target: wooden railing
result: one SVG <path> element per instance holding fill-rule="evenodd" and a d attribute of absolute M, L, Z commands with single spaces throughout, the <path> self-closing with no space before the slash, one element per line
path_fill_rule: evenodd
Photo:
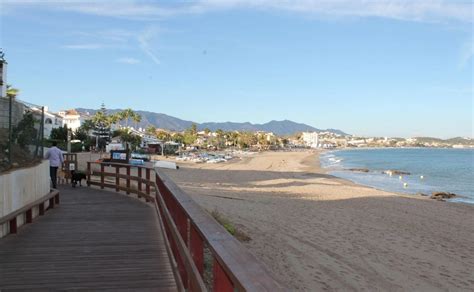
<path fill-rule="evenodd" d="M 40 216 L 44 215 L 46 210 L 45 205 L 46 202 L 49 201 L 48 209 L 54 209 L 55 204 L 59 204 L 59 193 L 57 190 L 53 190 L 41 198 L 3 217 L 0 217 L 0 226 L 8 222 L 9 224 L 9 233 L 13 234 L 17 233 L 18 228 L 18 224 L 17 220 L 18 216 L 24 214 L 24 224 L 32 223 L 34 218 L 33 217 L 33 208 L 38 207 L 38 215 Z"/>
<path fill-rule="evenodd" d="M 207 291 L 210 286 L 213 291 L 280 291 L 284 290 L 270 275 L 263 265 L 217 222 L 163 173 L 149 167 L 115 163 L 88 162 L 87 169 L 88 185 L 95 185 L 101 188 L 111 188 L 129 194 L 133 193 L 153 203 L 159 216 L 159 224 L 163 231 L 168 252 L 172 264 L 179 289 L 183 291 Z M 205 250 L 207 250 L 206 262 L 213 264 L 211 273 L 205 271 Z"/>

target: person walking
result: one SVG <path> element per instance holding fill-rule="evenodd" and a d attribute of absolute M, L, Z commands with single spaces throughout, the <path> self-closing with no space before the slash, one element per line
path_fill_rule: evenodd
<path fill-rule="evenodd" d="M 61 167 L 64 162 L 64 158 L 63 157 L 62 152 L 57 146 L 57 142 L 53 141 L 52 145 L 54 145 L 45 153 L 45 158 L 49 160 L 50 164 L 50 176 L 52 183 L 53 188 L 57 188 L 57 172 L 59 167 Z"/>

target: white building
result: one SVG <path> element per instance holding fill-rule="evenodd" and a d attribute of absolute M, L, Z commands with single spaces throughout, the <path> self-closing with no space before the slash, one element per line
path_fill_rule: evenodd
<path fill-rule="evenodd" d="M 63 117 L 63 125 L 67 125 L 68 128 L 72 129 L 73 132 L 81 126 L 81 118 L 79 114 L 76 110 L 72 109 L 70 110 L 61 111 L 57 114 L 59 114 L 59 116 Z"/>
<path fill-rule="evenodd" d="M 304 141 L 305 145 L 310 147 L 313 148 L 317 148 L 319 143 L 319 138 L 318 133 L 314 132 L 303 132 L 302 135 L 302 140 Z"/>
<path fill-rule="evenodd" d="M 63 127 L 63 118 L 57 114 L 53 113 L 48 110 L 48 107 L 44 106 L 44 130 L 43 132 L 44 138 L 49 138 L 53 129 Z M 42 110 L 39 108 L 34 107 L 36 108 L 32 108 L 35 119 L 40 120 L 41 120 Z"/>

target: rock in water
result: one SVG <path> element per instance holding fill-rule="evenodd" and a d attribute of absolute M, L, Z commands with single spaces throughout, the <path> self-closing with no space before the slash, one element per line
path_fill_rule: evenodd
<path fill-rule="evenodd" d="M 364 172 L 368 173 L 369 171 L 369 169 L 363 168 L 352 168 L 348 170 L 358 172 Z"/>
<path fill-rule="evenodd" d="M 383 171 L 382 173 L 387 174 L 391 176 L 394 175 L 411 175 L 411 173 L 409 172 L 397 170 L 385 170 L 387 171 Z"/>
<path fill-rule="evenodd" d="M 445 199 L 450 199 L 456 197 L 456 194 L 447 192 L 433 192 L 430 198 L 442 201 Z"/>

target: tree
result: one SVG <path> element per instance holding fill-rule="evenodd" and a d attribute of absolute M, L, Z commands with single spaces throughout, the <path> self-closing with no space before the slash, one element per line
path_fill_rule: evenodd
<path fill-rule="evenodd" d="M 131 130 L 129 129 L 121 129 L 114 132 L 115 136 L 119 136 L 122 142 L 126 144 L 132 151 L 139 147 L 141 143 L 142 140 L 140 136 L 133 134 Z"/>
<path fill-rule="evenodd" d="M 62 127 L 51 129 L 50 140 L 55 140 L 61 142 L 67 142 L 68 129 L 66 124 Z"/>
<path fill-rule="evenodd" d="M 239 140 L 238 139 L 238 144 L 240 148 L 247 148 L 257 144 L 258 140 L 256 135 L 253 133 L 249 132 L 245 132 L 241 134 Z"/>
<path fill-rule="evenodd" d="M 134 112 L 132 117 L 131 117 L 132 119 L 135 123 L 136 128 L 138 131 L 138 123 L 140 123 L 142 118 L 140 114 L 139 116 L 139 114 Z"/>
<path fill-rule="evenodd" d="M 110 119 L 108 115 L 104 104 L 102 104 L 101 109 L 93 116 L 92 121 L 94 125 L 94 129 L 93 133 L 96 138 L 96 147 L 101 150 L 104 150 L 106 144 L 110 139 Z"/>
<path fill-rule="evenodd" d="M 146 133 L 150 135 L 156 136 L 157 132 L 156 134 L 156 127 L 152 125 L 148 126 L 146 129 Z"/>
<path fill-rule="evenodd" d="M 227 141 L 230 141 L 233 147 L 237 146 L 238 142 L 240 138 L 240 133 L 236 131 L 227 132 L 226 134 L 225 134 Z"/>
<path fill-rule="evenodd" d="M 75 140 L 76 139 L 79 140 L 83 142 L 87 140 L 89 136 L 88 135 L 88 131 L 87 131 L 82 127 L 78 127 L 80 128 L 77 128 L 73 135 Z"/>
<path fill-rule="evenodd" d="M 119 113 L 115 113 L 115 114 L 108 115 L 109 121 L 111 125 L 115 125 L 116 127 L 114 128 L 119 128 L 118 125 L 121 120 L 121 115 Z"/>
<path fill-rule="evenodd" d="M 81 125 L 80 127 L 83 131 L 87 132 L 87 133 L 95 128 L 95 125 L 93 121 L 91 120 L 85 120 Z"/>
<path fill-rule="evenodd" d="M 192 135 L 196 135 L 197 133 L 197 126 L 194 122 L 191 126 L 190 131 Z"/>
<path fill-rule="evenodd" d="M 22 149 L 27 150 L 28 146 L 33 144 L 35 139 L 37 136 L 37 131 L 34 126 L 36 121 L 33 116 L 32 112 L 28 112 L 24 114 L 24 115 L 22 120 L 18 123 L 18 125 L 13 128 L 13 132 L 12 136 L 14 143 L 18 144 Z"/>
<path fill-rule="evenodd" d="M 185 143 L 184 142 L 184 135 L 180 133 L 176 133 L 170 138 L 175 142 L 181 144 Z"/>
<path fill-rule="evenodd" d="M 216 132 L 216 137 L 217 143 L 216 147 L 219 149 L 220 147 L 221 149 L 224 143 L 223 139 L 225 138 L 224 135 L 224 131 L 221 129 L 217 129 Z"/>
<path fill-rule="evenodd" d="M 120 114 L 122 118 L 122 119 L 126 121 L 126 127 L 130 126 L 129 125 L 129 120 L 133 117 L 135 113 L 134 112 L 131 108 L 126 108 L 128 109 L 123 110 Z"/>
<path fill-rule="evenodd" d="M 172 140 L 171 139 L 171 137 L 170 133 L 169 133 L 165 131 L 159 131 L 157 132 L 156 133 L 156 137 L 161 140 L 166 141 Z"/>
<path fill-rule="evenodd" d="M 185 131 L 183 137 L 183 143 L 186 145 L 190 145 L 194 144 L 197 138 L 197 125 L 193 123 L 190 128 Z"/>
<path fill-rule="evenodd" d="M 191 132 L 185 132 L 183 136 L 183 143 L 186 145 L 190 145 L 194 144 L 197 138 L 197 136 L 192 134 Z"/>

